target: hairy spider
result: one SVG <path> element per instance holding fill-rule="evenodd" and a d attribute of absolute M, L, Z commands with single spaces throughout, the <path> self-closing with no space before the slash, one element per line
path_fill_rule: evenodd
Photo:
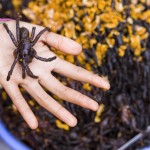
<path fill-rule="evenodd" d="M 36 27 L 33 27 L 32 30 L 31 36 L 29 36 L 29 30 L 27 28 L 23 27 L 20 28 L 19 23 L 19 19 L 17 19 L 16 22 L 16 33 L 17 41 L 11 31 L 9 29 L 6 23 L 3 23 L 3 25 L 10 37 L 12 41 L 16 47 L 13 54 L 14 54 L 15 59 L 11 67 L 9 73 L 8 71 L 7 79 L 5 80 L 9 81 L 12 74 L 14 68 L 17 62 L 19 61 L 19 63 L 22 67 L 22 77 L 24 80 L 27 72 L 27 75 L 33 78 L 38 78 L 38 76 L 35 76 L 31 71 L 28 65 L 31 61 L 32 63 L 32 59 L 35 58 L 42 61 L 48 62 L 53 60 L 56 59 L 56 56 L 49 58 L 43 58 L 37 55 L 35 49 L 33 47 L 36 43 L 42 34 L 46 31 L 50 31 L 49 27 L 48 29 L 47 27 L 40 31 L 35 38 L 34 38 Z"/>

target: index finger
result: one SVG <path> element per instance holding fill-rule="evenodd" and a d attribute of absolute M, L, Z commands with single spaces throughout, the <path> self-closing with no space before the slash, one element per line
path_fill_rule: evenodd
<path fill-rule="evenodd" d="M 85 69 L 70 63 L 60 58 L 56 60 L 59 62 L 57 64 L 53 70 L 53 71 L 61 74 L 71 78 L 75 80 L 86 82 L 87 82 L 95 86 L 109 90 L 108 89 L 110 88 L 110 84 L 105 80 L 99 76 L 89 71 L 88 71 Z"/>

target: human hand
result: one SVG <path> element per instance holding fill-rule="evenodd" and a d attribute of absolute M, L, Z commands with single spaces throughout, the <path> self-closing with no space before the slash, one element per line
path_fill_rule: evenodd
<path fill-rule="evenodd" d="M 14 59 L 13 53 L 16 48 L 5 29 L 1 23 L 0 26 L 0 83 L 4 88 L 12 100 L 14 104 L 23 117 L 30 127 L 30 128 L 34 129 L 38 127 L 38 123 L 36 118 L 29 106 L 23 97 L 19 89 L 18 85 L 22 86 L 38 103 L 61 120 L 70 126 L 75 126 L 78 120 L 68 111 L 50 96 L 46 92 L 42 87 L 43 86 L 48 90 L 62 99 L 89 109 L 96 111 L 98 108 L 98 103 L 86 96 L 70 88 L 65 86 L 52 75 L 50 71 L 53 71 L 63 75 L 71 78 L 75 80 L 87 82 L 91 84 L 100 88 L 109 89 L 110 87 L 109 83 L 100 77 L 80 67 L 74 65 L 58 57 L 54 60 L 50 62 L 43 62 L 39 60 L 33 59 L 29 66 L 34 75 L 38 76 L 38 79 L 34 79 L 28 76 L 24 79 L 22 79 L 22 70 L 21 66 L 18 62 L 15 67 L 12 75 L 9 81 L 6 81 L 6 78 Z M 38 41 L 35 45 L 34 48 L 39 56 L 46 58 L 53 57 L 57 55 L 49 50 L 48 46 L 43 43 L 45 43 L 61 51 L 69 54 L 76 55 L 80 53 L 82 49 L 81 46 L 72 40 L 52 32 L 45 32 Z M 28 28 L 31 34 L 32 27 L 36 27 L 36 31 L 35 36 L 43 29 L 43 27 L 24 22 L 20 22 L 20 26 Z M 12 21 L 5 22 L 16 38 L 16 21 L 12 20 Z"/>

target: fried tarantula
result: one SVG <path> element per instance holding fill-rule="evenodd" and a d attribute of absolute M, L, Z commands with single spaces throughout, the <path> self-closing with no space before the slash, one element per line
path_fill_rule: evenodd
<path fill-rule="evenodd" d="M 19 63 L 22 67 L 22 77 L 24 80 L 27 72 L 27 75 L 33 78 L 38 78 L 38 76 L 35 76 L 31 71 L 28 65 L 31 61 L 32 63 L 32 59 L 35 58 L 42 61 L 48 62 L 53 60 L 56 59 L 56 56 L 49 58 L 43 58 L 37 55 L 35 49 L 33 47 L 39 39 L 44 32 L 46 31 L 50 31 L 49 27 L 48 29 L 47 27 L 40 31 L 35 38 L 34 38 L 36 27 L 33 27 L 32 30 L 31 36 L 29 36 L 29 30 L 27 28 L 23 27 L 20 28 L 19 23 L 19 19 L 17 19 L 16 22 L 16 33 L 17 41 L 11 31 L 9 29 L 6 23 L 3 23 L 3 25 L 10 37 L 16 47 L 16 48 L 13 53 L 15 58 L 14 62 L 13 63 L 9 72 L 8 71 L 7 79 L 5 80 L 9 81 L 12 74 L 14 68 L 17 62 L 19 61 Z"/>

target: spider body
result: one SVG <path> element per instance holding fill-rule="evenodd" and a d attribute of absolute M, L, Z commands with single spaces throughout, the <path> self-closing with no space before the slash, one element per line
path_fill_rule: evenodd
<path fill-rule="evenodd" d="M 32 28 L 32 32 L 30 37 L 29 30 L 27 28 L 23 27 L 20 28 L 19 25 L 19 19 L 17 19 L 16 22 L 16 33 L 17 41 L 11 31 L 9 29 L 6 23 L 3 24 L 4 27 L 12 40 L 12 41 L 16 47 L 13 54 L 14 54 L 15 59 L 7 76 L 7 81 L 9 81 L 12 74 L 14 68 L 17 62 L 22 66 L 22 78 L 24 79 L 27 72 L 27 75 L 33 78 L 38 78 L 38 76 L 35 76 L 31 71 L 28 65 L 30 63 L 31 63 L 33 58 L 35 58 L 42 61 L 48 62 L 53 60 L 56 59 L 56 56 L 49 58 L 43 58 L 37 55 L 35 49 L 33 47 L 36 43 L 42 34 L 46 31 L 50 31 L 50 29 L 46 27 L 46 28 L 40 31 L 34 39 L 34 37 L 36 28 L 34 27 Z"/>
<path fill-rule="evenodd" d="M 32 42 L 29 37 L 29 31 L 25 28 L 20 28 L 20 40 L 18 44 L 18 47 L 14 54 L 15 58 L 17 54 L 18 51 L 19 55 L 19 62 L 21 65 L 23 58 L 26 62 L 27 63 L 33 62 L 32 61 L 33 57 L 34 59 L 33 55 L 32 44 L 31 44 Z"/>

